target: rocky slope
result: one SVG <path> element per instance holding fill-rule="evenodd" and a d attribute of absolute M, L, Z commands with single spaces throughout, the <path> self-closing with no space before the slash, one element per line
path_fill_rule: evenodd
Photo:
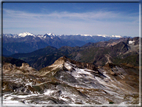
<path fill-rule="evenodd" d="M 21 67 L 17 67 L 9 63 L 5 63 L 3 66 L 3 104 L 8 106 L 8 102 L 13 101 L 17 101 L 23 104 L 32 106 L 36 105 L 38 106 L 50 104 L 62 104 L 66 105 L 77 104 L 90 104 L 94 105 L 96 104 L 100 105 L 113 104 L 139 104 L 139 75 L 134 71 L 138 71 L 138 69 L 122 65 L 116 65 L 108 62 L 105 66 L 98 68 L 93 65 L 94 64 L 77 62 L 66 57 L 61 57 L 51 65 L 41 69 L 41 70 L 37 71 L 29 66 L 28 64 L 23 63 Z"/>

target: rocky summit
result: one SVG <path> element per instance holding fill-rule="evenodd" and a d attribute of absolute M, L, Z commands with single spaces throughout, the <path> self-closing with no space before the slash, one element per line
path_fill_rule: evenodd
<path fill-rule="evenodd" d="M 52 104 L 60 104 L 67 105 L 78 104 L 81 106 L 82 104 L 101 105 L 118 104 L 116 105 L 126 104 L 124 105 L 131 104 L 139 104 L 139 76 L 137 72 L 135 72 L 139 70 L 136 68 L 125 65 L 117 65 L 108 62 L 105 66 L 99 67 L 99 68 L 90 63 L 84 63 L 75 61 L 68 58 L 64 56 L 65 57 L 61 57 L 57 60 L 51 65 L 41 69 L 38 71 L 34 69 L 24 62 L 21 67 L 18 67 L 9 63 L 3 63 L 3 84 L 2 88 L 3 94 L 3 105 L 8 107 L 8 104 L 13 104 L 13 102 L 19 104 L 27 106 L 33 106 L 35 105 L 40 106 Z"/>

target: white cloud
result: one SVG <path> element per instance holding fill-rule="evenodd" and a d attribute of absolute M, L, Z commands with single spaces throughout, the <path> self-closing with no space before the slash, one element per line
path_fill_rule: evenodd
<path fill-rule="evenodd" d="M 137 18 L 138 18 L 135 14 L 134 17 L 132 13 L 131 16 L 126 14 L 112 12 L 110 11 L 104 11 L 92 12 L 78 13 L 62 12 L 55 12 L 48 14 L 44 14 L 32 13 L 28 13 L 20 11 L 15 11 L 11 10 L 3 9 L 5 13 L 6 16 L 15 18 L 35 18 L 33 19 L 40 18 L 62 18 L 77 19 L 85 19 L 83 20 L 92 19 L 94 20 L 98 19 L 102 20 L 107 19 L 114 19 L 116 20 L 125 19 L 129 20 L 127 19 L 133 20 Z"/>
<path fill-rule="evenodd" d="M 4 33 L 18 33 L 22 32 L 26 30 L 26 31 L 34 33 L 39 33 L 43 34 L 49 32 L 53 32 L 56 34 L 76 34 L 80 33 L 81 34 L 85 33 L 90 34 L 99 34 L 116 35 L 114 34 L 123 35 L 138 36 L 138 22 L 139 18 L 137 15 L 133 14 L 116 13 L 114 12 L 108 11 L 88 12 L 80 13 L 60 12 L 55 12 L 47 14 L 33 13 L 29 13 L 21 11 L 18 11 L 3 9 L 4 12 L 3 17 L 3 27 Z"/>

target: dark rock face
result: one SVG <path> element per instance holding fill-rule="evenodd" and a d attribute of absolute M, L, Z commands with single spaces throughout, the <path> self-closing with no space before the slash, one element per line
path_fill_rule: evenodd
<path fill-rule="evenodd" d="M 27 63 L 25 61 L 18 59 L 17 59 L 10 57 L 2 57 L 2 63 L 5 64 L 3 63 L 8 63 L 15 64 L 17 66 L 21 66 L 23 62 L 24 63 Z"/>
<path fill-rule="evenodd" d="M 90 63 L 76 62 L 78 61 L 72 60 L 70 59 L 65 56 L 62 56 L 64 57 L 60 57 L 62 58 L 57 60 L 64 60 L 66 62 L 67 61 L 71 62 L 71 63 L 76 65 L 78 68 L 83 68 L 81 69 L 87 68 L 93 70 L 97 70 L 97 68 L 95 67 L 96 66 Z"/>

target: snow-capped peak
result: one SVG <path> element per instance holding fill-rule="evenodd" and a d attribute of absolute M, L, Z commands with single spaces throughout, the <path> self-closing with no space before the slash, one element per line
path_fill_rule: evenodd
<path fill-rule="evenodd" d="M 47 33 L 47 35 L 51 36 L 55 36 L 55 34 L 51 33 Z"/>
<path fill-rule="evenodd" d="M 103 34 L 97 34 L 97 36 L 108 37 L 110 36 Z"/>
<path fill-rule="evenodd" d="M 27 32 L 22 32 L 24 33 L 19 33 L 18 36 L 23 37 L 30 35 L 30 36 L 34 36 L 34 34 Z"/>
<path fill-rule="evenodd" d="M 112 35 L 112 37 L 121 38 L 123 37 L 119 35 Z"/>

